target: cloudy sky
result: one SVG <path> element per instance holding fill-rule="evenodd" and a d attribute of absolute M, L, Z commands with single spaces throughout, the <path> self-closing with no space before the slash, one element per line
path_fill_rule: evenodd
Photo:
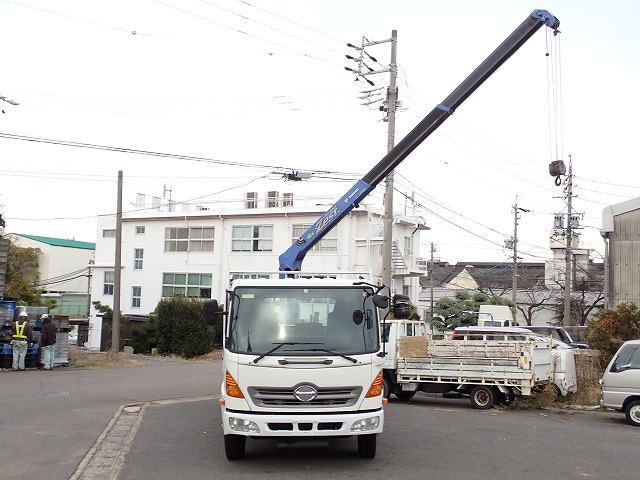
<path fill-rule="evenodd" d="M 536 8 L 547 9 L 559 18 L 561 34 L 554 38 L 545 26 L 497 72 L 396 170 L 395 211 L 422 215 L 431 231 L 422 235 L 425 256 L 432 241 L 444 261 L 507 261 L 511 252 L 502 245 L 514 232 L 513 204 L 531 211 L 522 215 L 518 225 L 519 255 L 525 261 L 542 261 L 550 256 L 548 247 L 554 212 L 566 213 L 564 185 L 556 186 L 547 169 L 552 160 L 573 160 L 575 212 L 583 213 L 582 244 L 601 250 L 601 212 L 604 207 L 640 196 L 636 143 L 640 57 L 640 3 L 634 1 L 548 0 L 445 0 L 247 0 L 0 0 L 1 43 L 0 75 L 0 113 L 0 208 L 9 232 L 96 241 L 96 216 L 116 211 L 117 171 L 124 171 L 124 210 L 131 209 L 137 193 L 162 197 L 164 185 L 171 189 L 172 200 L 210 203 L 213 210 L 226 201 L 241 199 L 246 191 L 284 190 L 298 195 L 335 195 L 336 200 L 386 154 L 387 125 L 377 107 L 389 81 L 388 72 L 367 76 L 373 86 L 344 69 L 356 65 L 344 55 L 359 55 L 346 44 L 388 40 L 396 29 L 399 97 L 402 103 L 396 118 L 396 139 L 401 139 Z M 383 71 L 390 62 L 390 43 L 366 47 L 368 67 Z M 284 181 L 282 174 L 296 169 L 319 172 L 304 184 Z M 372 192 L 369 202 L 381 204 L 384 185 Z"/>

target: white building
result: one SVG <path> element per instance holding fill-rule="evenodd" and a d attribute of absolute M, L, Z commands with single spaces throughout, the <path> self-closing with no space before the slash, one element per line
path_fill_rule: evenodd
<path fill-rule="evenodd" d="M 124 214 L 122 220 L 121 267 L 121 314 L 133 316 L 145 316 L 152 312 L 162 298 L 177 294 L 200 298 L 214 298 L 224 302 L 224 293 L 231 279 L 269 272 L 277 273 L 281 254 L 334 204 L 335 200 L 309 201 L 294 199 L 292 195 L 269 191 L 264 200 L 259 200 L 256 192 L 249 192 L 242 203 L 226 205 L 215 210 L 187 204 L 160 205 L 156 198 L 149 209 L 139 194 L 136 204 L 141 210 Z M 373 282 L 378 282 L 382 274 L 383 213 L 364 203 L 352 211 L 307 254 L 301 271 L 322 273 L 341 272 L 367 273 Z M 426 273 L 426 261 L 416 255 L 420 246 L 420 231 L 427 229 L 421 217 L 395 216 L 393 232 L 393 278 L 392 293 L 404 293 L 417 303 L 419 288 L 418 277 Z M 92 300 L 112 307 L 114 294 L 116 215 L 99 217 L 95 263 L 93 267 Z M 100 346 L 101 318 L 92 310 L 88 347 L 96 349 Z"/>
<path fill-rule="evenodd" d="M 72 293 L 78 293 L 86 295 L 88 288 L 88 281 L 87 276 L 90 263 L 93 259 L 96 247 L 95 243 L 49 237 L 21 234 L 13 234 L 14 240 L 18 247 L 39 249 L 38 265 L 40 285 L 44 292 L 53 294 Z"/>

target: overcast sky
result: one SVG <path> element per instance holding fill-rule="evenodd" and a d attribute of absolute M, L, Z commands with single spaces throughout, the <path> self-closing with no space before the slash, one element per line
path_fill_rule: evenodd
<path fill-rule="evenodd" d="M 514 232 L 513 204 L 526 209 L 518 225 L 519 255 L 525 261 L 541 261 L 551 256 L 548 247 L 554 212 L 566 213 L 564 185 L 556 186 L 547 169 L 551 160 L 572 158 L 575 178 L 573 210 L 584 215 L 581 241 L 602 250 L 600 234 L 602 208 L 640 196 L 637 150 L 640 71 L 640 2 L 629 0 L 596 1 L 586 0 L 446 0 L 383 1 L 373 0 L 101 0 L 0 0 L 1 20 L 0 96 L 19 104 L 0 102 L 0 208 L 9 232 L 96 241 L 96 215 L 116 212 L 117 170 L 124 172 L 124 210 L 130 209 L 137 193 L 161 197 L 166 184 L 174 201 L 212 202 L 212 209 L 226 200 L 242 198 L 246 191 L 284 190 L 295 195 L 332 194 L 337 199 L 386 154 L 387 128 L 375 103 L 365 107 L 361 91 L 387 87 L 389 74 L 371 75 L 372 87 L 343 68 L 355 65 L 344 56 L 358 54 L 346 44 L 386 40 L 396 28 L 399 98 L 402 103 L 396 118 L 396 140 L 400 140 L 535 9 L 547 9 L 559 18 L 561 34 L 555 39 L 545 26 L 497 72 L 396 170 L 395 211 L 413 211 L 403 195 L 414 196 L 415 210 L 432 230 L 422 235 L 424 256 L 431 241 L 437 246 L 436 257 L 446 261 L 509 261 L 511 252 L 502 245 Z M 386 69 L 390 60 L 390 43 L 366 47 L 373 70 Z M 292 169 L 328 172 L 302 184 L 283 181 L 281 173 Z M 383 184 L 367 200 L 381 205 Z M 175 155 L 181 158 L 130 153 L 128 149 Z"/>

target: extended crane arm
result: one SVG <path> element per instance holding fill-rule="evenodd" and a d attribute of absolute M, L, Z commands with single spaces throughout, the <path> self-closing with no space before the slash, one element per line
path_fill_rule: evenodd
<path fill-rule="evenodd" d="M 480 86 L 538 30 L 544 25 L 554 29 L 554 34 L 558 33 L 559 20 L 546 10 L 536 10 L 504 41 L 447 97 L 438 105 L 373 168 L 346 193 L 301 236 L 279 258 L 279 271 L 299 271 L 306 253 L 343 218 L 354 208 L 392 171 L 431 134 Z"/>

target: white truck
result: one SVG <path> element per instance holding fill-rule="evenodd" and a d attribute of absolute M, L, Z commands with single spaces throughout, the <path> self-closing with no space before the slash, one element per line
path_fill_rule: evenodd
<path fill-rule="evenodd" d="M 516 395 L 528 395 L 552 382 L 563 396 L 577 389 L 574 355 L 572 350 L 555 349 L 551 339 L 540 337 L 525 329 L 514 327 L 462 327 L 449 334 L 430 334 L 424 322 L 412 320 L 393 320 L 385 324 L 383 335 L 383 348 L 386 354 L 383 366 L 383 384 L 385 397 L 395 394 L 400 399 L 409 400 L 417 391 L 446 394 L 452 392 L 469 396 L 472 405 L 476 408 L 487 409 L 498 403 L 507 403 Z"/>
<path fill-rule="evenodd" d="M 325 278 L 294 278 L 297 274 L 314 277 L 302 271 L 302 262 L 307 252 L 346 215 L 355 208 L 414 150 L 430 135 L 487 79 L 536 32 L 545 25 L 558 33 L 559 21 L 547 11 L 535 10 L 447 97 L 427 114 L 425 118 L 356 183 L 279 257 L 279 279 L 249 280 L 234 281 L 227 293 L 224 310 L 218 313 L 218 302 L 211 299 L 205 307 L 205 319 L 209 324 L 222 323 L 224 380 L 220 400 L 227 459 L 234 460 L 243 459 L 247 437 L 272 438 L 285 441 L 328 439 L 332 437 L 357 436 L 359 456 L 372 459 L 376 452 L 376 437 L 383 429 L 383 380 L 380 347 L 378 308 L 385 308 L 389 298 L 378 295 L 382 287 L 360 281 Z M 394 305 L 395 318 L 408 315 L 408 298 Z"/>
<path fill-rule="evenodd" d="M 377 293 L 384 287 L 376 287 L 358 279 L 304 278 L 271 279 L 234 281 L 228 293 L 224 329 L 223 381 L 221 389 L 222 422 L 226 455 L 229 460 L 243 459 L 247 437 L 271 438 L 286 443 L 313 440 L 317 443 L 331 438 L 357 436 L 359 457 L 372 459 L 376 453 L 376 435 L 383 430 L 383 389 L 378 308 L 387 308 L 388 298 Z M 213 300 L 208 303 L 209 316 L 218 310 L 217 302 Z"/>
<path fill-rule="evenodd" d="M 468 312 L 478 314 L 478 326 L 502 326 L 506 327 L 513 326 L 518 326 L 513 320 L 512 312 L 510 307 L 503 305 L 489 305 L 485 304 L 479 306 L 478 312 Z"/>

